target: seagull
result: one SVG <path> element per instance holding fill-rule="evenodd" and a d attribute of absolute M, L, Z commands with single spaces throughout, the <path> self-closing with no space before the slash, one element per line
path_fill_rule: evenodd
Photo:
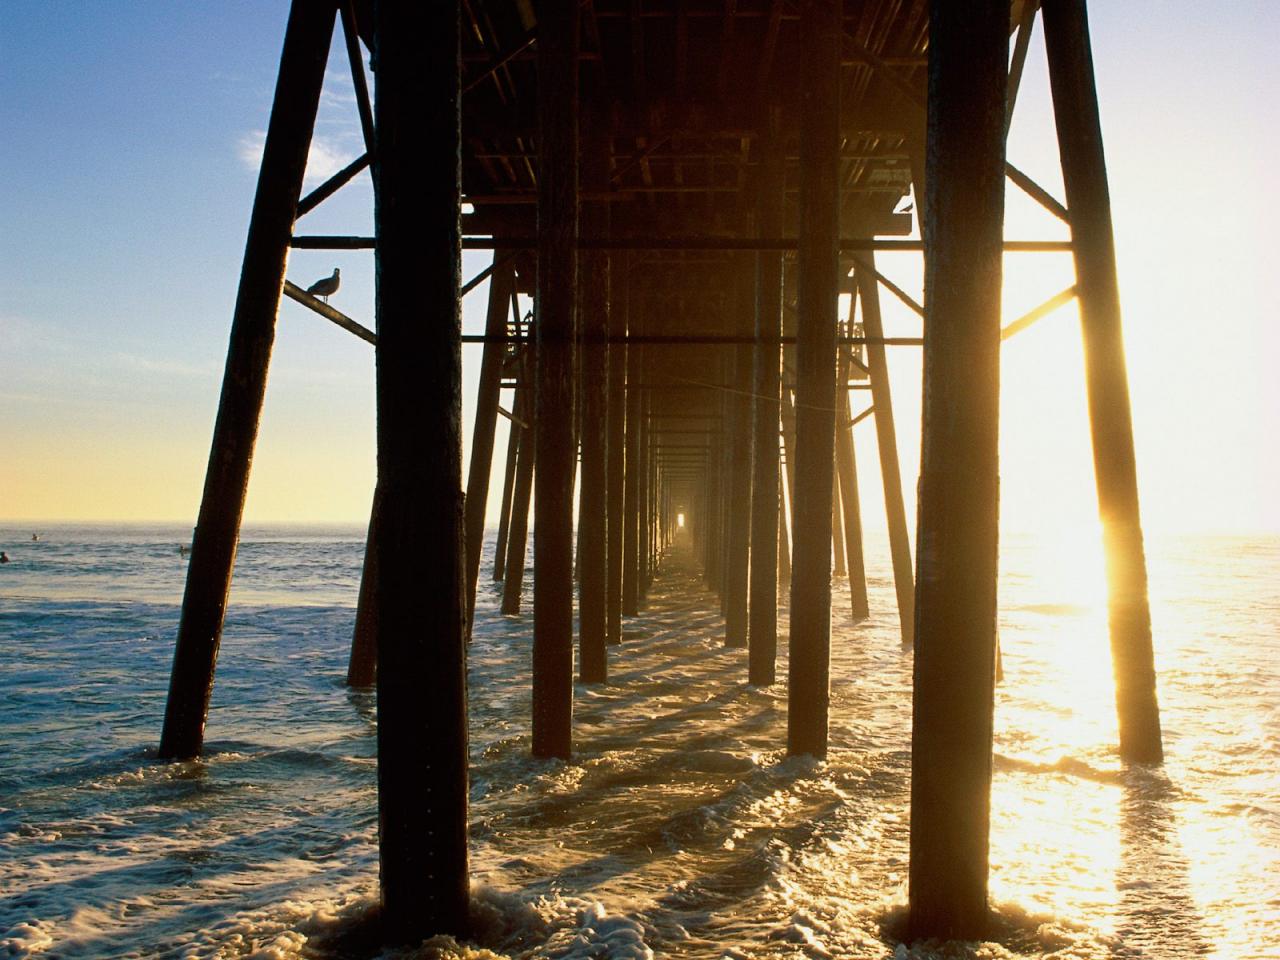
<path fill-rule="evenodd" d="M 335 267 L 332 275 L 316 282 L 306 289 L 306 293 L 322 298 L 327 304 L 329 296 L 337 292 L 340 286 L 340 270 Z"/>

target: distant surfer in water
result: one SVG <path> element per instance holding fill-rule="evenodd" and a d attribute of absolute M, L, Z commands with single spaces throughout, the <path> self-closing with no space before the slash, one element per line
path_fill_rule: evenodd
<path fill-rule="evenodd" d="M 185 555 L 188 551 L 187 546 L 179 544 L 179 555 Z"/>
<path fill-rule="evenodd" d="M 40 535 L 37 533 L 33 533 L 31 537 L 31 541 L 35 542 L 40 540 Z"/>
<path fill-rule="evenodd" d="M 10 559 L 6 552 L 0 551 L 0 564 L 9 563 Z"/>

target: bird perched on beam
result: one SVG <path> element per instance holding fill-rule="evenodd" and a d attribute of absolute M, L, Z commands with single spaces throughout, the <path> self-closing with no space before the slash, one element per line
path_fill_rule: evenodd
<path fill-rule="evenodd" d="M 327 303 L 329 296 L 337 292 L 340 286 L 340 271 L 336 266 L 331 276 L 319 280 L 307 288 L 306 292 L 311 295 L 319 297 Z"/>

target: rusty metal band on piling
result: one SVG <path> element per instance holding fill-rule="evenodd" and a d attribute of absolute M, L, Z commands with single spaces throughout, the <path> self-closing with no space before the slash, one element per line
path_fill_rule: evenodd
<path fill-rule="evenodd" d="M 1070 216 L 1085 353 L 1087 395 L 1100 516 L 1102 521 L 1108 582 L 1108 610 L 1115 681 L 1121 757 L 1133 762 L 1159 763 L 1163 756 L 1132 426 L 1109 196 L 1085 1 L 1081 0 L 1044 0 L 1042 12 L 1061 162 Z"/>
<path fill-rule="evenodd" d="M 965 3 L 931 2 L 928 109 L 925 298 L 926 309 L 913 705 L 909 903 L 910 937 L 975 940 L 989 936 L 987 894 L 996 616 L 999 377 L 1004 185 L 1004 127 L 1009 6 L 1004 0 Z"/>
<path fill-rule="evenodd" d="M 296 0 L 291 7 L 250 224 L 233 318 L 222 389 L 190 559 L 158 756 L 177 760 L 197 756 L 201 749 L 251 463 L 259 425 L 289 247 L 335 19 L 335 5 Z"/>
<path fill-rule="evenodd" d="M 376 3 L 374 29 L 378 60 L 374 112 L 380 154 L 375 169 L 377 356 L 378 469 L 381 498 L 376 599 L 379 616 L 377 698 L 380 871 L 384 938 L 393 943 L 414 943 L 437 933 L 461 933 L 468 927 L 469 891 L 467 848 L 468 751 L 466 668 L 466 581 L 462 478 L 462 389 L 460 288 L 460 17 L 458 0 L 426 4 Z"/>
<path fill-rule="evenodd" d="M 578 0 L 546 0 L 539 7 L 537 111 L 539 124 L 538 179 L 538 257 L 535 308 L 535 437 L 537 468 L 534 480 L 534 627 L 532 681 L 532 751 L 535 756 L 567 759 L 571 753 L 573 676 L 573 488 L 576 460 L 575 413 L 575 374 L 578 210 Z"/>

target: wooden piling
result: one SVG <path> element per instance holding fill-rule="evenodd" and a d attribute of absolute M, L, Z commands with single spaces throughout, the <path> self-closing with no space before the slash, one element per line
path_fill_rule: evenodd
<path fill-rule="evenodd" d="M 839 282 L 838 264 L 840 44 L 843 31 L 840 0 L 804 0 L 800 5 L 800 30 L 805 53 L 800 66 L 800 151 L 796 403 L 796 478 L 788 698 L 788 754 L 826 756 L 828 727 L 831 573 L 830 522 L 833 471 L 836 334 Z"/>
<path fill-rule="evenodd" d="M 377 628 L 378 620 L 376 596 L 378 546 L 377 542 L 381 519 L 379 495 L 375 487 L 367 533 L 364 559 L 346 681 L 348 686 L 359 688 L 371 687 L 375 682 L 377 657 Z"/>
<path fill-rule="evenodd" d="M 467 614 L 468 632 L 473 621 L 483 539 L 486 506 L 488 497 L 494 440 L 501 388 L 502 368 L 507 346 L 499 338 L 505 337 L 514 281 L 513 271 L 508 263 L 500 263 L 496 256 L 490 275 L 485 333 L 490 338 L 483 347 L 465 502 L 467 592 Z"/>
<path fill-rule="evenodd" d="M 779 475 L 778 549 L 778 585 L 783 588 L 789 588 L 790 578 L 790 537 L 786 519 L 785 496 L 781 487 L 781 469 Z"/>
<path fill-rule="evenodd" d="M 607 437 L 607 564 L 606 587 L 606 638 L 608 644 L 619 644 L 622 639 L 622 625 L 625 509 L 624 496 L 627 349 L 625 344 L 614 344 L 609 348 L 608 414 Z M 611 264 L 609 326 L 612 336 L 625 335 L 627 331 L 628 277 L 628 256 L 623 252 L 613 258 Z"/>
<path fill-rule="evenodd" d="M 291 7 L 253 207 L 233 318 L 222 388 L 197 523 L 195 527 L 158 756 L 163 759 L 183 759 L 200 755 L 253 453 L 258 430 L 291 236 L 335 21 L 335 7 L 296 0 Z"/>
<path fill-rule="evenodd" d="M 758 341 L 754 346 L 753 391 L 753 440 L 748 644 L 749 648 L 749 682 L 758 685 L 772 684 L 776 678 L 777 620 L 777 596 L 780 571 L 780 543 L 785 534 L 779 501 L 781 491 L 779 445 L 780 415 L 780 356 L 778 348 L 767 342 L 781 336 L 782 294 L 782 257 L 777 251 L 756 253 L 755 330 Z M 778 108 L 770 109 L 767 133 L 763 139 L 757 203 L 757 234 L 768 237 L 782 232 L 785 173 Z"/>
<path fill-rule="evenodd" d="M 514 408 L 517 419 L 529 423 L 530 427 L 521 427 L 514 421 L 511 426 L 513 431 L 519 430 L 516 471 L 510 515 L 501 612 L 506 615 L 520 614 L 526 563 L 529 514 L 533 490 L 536 460 L 536 447 L 530 411 L 532 407 L 532 385 L 528 383 L 532 365 L 527 353 L 522 360 Z"/>
<path fill-rule="evenodd" d="M 1004 180 L 1004 125 L 1009 8 L 1004 0 L 960 4 L 932 0 L 930 21 L 925 290 L 923 429 L 918 546 L 917 622 L 914 667 L 909 894 L 910 936 L 976 940 L 988 937 L 987 887 L 996 616 L 999 376 Z"/>
<path fill-rule="evenodd" d="M 722 523 L 723 519 L 723 443 L 719 430 L 712 436 L 708 459 L 706 484 L 707 534 L 706 557 L 704 564 L 704 579 L 707 585 L 719 595 L 722 591 L 723 555 Z"/>
<path fill-rule="evenodd" d="M 831 515 L 831 530 L 833 565 L 833 576 L 843 578 L 847 575 L 842 509 L 839 482 L 838 465 L 833 463 L 833 473 Z"/>
<path fill-rule="evenodd" d="M 1085 0 L 1044 0 L 1042 13 L 1060 155 L 1070 218 L 1085 355 L 1087 392 L 1100 518 L 1102 522 L 1108 581 L 1108 607 L 1121 756 L 1131 762 L 1160 763 L 1163 756 L 1131 416 L 1108 187 Z"/>
<path fill-rule="evenodd" d="M 512 422 L 509 426 L 507 449 L 504 471 L 504 480 L 493 566 L 493 581 L 503 581 L 505 573 L 507 546 L 510 526 L 518 450 L 522 427 Z M 513 414 L 516 406 L 513 402 Z"/>
<path fill-rule="evenodd" d="M 651 463 L 649 408 L 651 396 L 647 390 L 641 390 L 639 398 L 637 494 L 637 611 L 644 608 L 649 582 L 650 467 Z M 647 374 L 646 365 L 642 357 L 641 376 L 643 382 Z"/>
<path fill-rule="evenodd" d="M 639 611 L 639 588 L 640 556 L 639 537 L 641 533 L 639 502 L 641 392 L 640 387 L 640 347 L 629 345 L 626 352 L 626 401 L 624 431 L 625 435 L 623 510 L 623 554 L 621 615 L 634 617 Z M 633 298 L 629 298 L 627 319 L 629 333 L 635 330 L 637 323 L 637 305 Z"/>
<path fill-rule="evenodd" d="M 751 536 L 753 404 L 750 396 L 753 378 L 753 348 L 739 344 L 732 349 L 731 372 L 734 391 L 725 395 L 728 411 L 729 448 L 728 459 L 729 472 L 726 581 L 725 588 L 725 645 L 729 647 L 747 647 Z M 734 292 L 730 302 L 730 323 L 732 328 L 749 334 L 755 325 L 754 311 L 751 307 L 754 299 L 754 269 L 749 275 L 745 268 L 752 260 L 740 259 L 733 270 Z"/>
<path fill-rule="evenodd" d="M 860 621 L 869 617 L 869 609 L 862 538 L 859 496 L 849 403 L 849 391 L 847 385 L 850 367 L 849 350 L 842 347 L 838 375 L 835 450 L 846 556 L 846 566 L 851 604 L 851 615 L 854 621 Z M 852 301 L 857 298 L 851 298 L 850 317 L 853 313 Z"/>
<path fill-rule="evenodd" d="M 601 683 L 607 680 L 606 634 L 607 630 L 606 580 L 607 572 L 607 443 L 609 351 L 609 253 L 594 250 L 583 255 L 583 268 L 580 274 L 582 358 L 581 368 L 581 477 L 578 518 L 579 622 L 579 679 L 585 683 Z M 583 178 L 585 189 L 606 189 L 609 181 L 610 141 L 595 134 L 584 141 Z M 583 231 L 593 236 L 606 236 L 609 225 L 608 205 L 600 201 L 584 205 L 581 214 Z"/>
<path fill-rule="evenodd" d="M 874 252 L 861 253 L 859 264 L 855 269 L 856 285 L 861 304 L 864 330 L 867 337 L 867 357 L 892 563 L 903 646 L 911 646 L 915 636 L 915 586 L 898 454 L 890 381 L 885 351 Z"/>
<path fill-rule="evenodd" d="M 535 310 L 535 439 L 537 463 L 534 498 L 534 627 L 532 684 L 532 749 L 535 756 L 567 759 L 571 754 L 573 673 L 573 488 L 576 463 L 574 374 L 575 364 L 578 209 L 578 0 L 547 0 L 539 5 L 537 57 L 538 165 L 538 256 Z"/>
<path fill-rule="evenodd" d="M 376 5 L 374 31 L 378 59 L 374 103 L 378 148 L 375 176 L 378 462 L 381 497 L 376 598 L 379 618 L 377 690 L 380 875 L 384 939 L 394 943 L 416 943 L 436 933 L 463 933 L 468 925 L 467 811 L 468 785 L 466 654 L 467 607 L 462 477 L 462 387 L 460 299 L 460 91 L 459 2 Z"/>

